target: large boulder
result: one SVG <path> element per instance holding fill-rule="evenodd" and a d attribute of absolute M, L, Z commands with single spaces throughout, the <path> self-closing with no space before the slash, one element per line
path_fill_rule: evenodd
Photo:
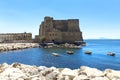
<path fill-rule="evenodd" d="M 0 64 L 0 73 L 2 73 L 5 69 L 9 67 L 10 66 L 6 63 L 2 63 L 4 64 Z"/>
<path fill-rule="evenodd" d="M 83 74 L 88 76 L 89 77 L 99 77 L 104 76 L 104 73 L 101 71 L 95 68 L 85 67 L 87 66 L 82 66 L 80 69 L 79 74 Z"/>
<path fill-rule="evenodd" d="M 68 68 L 64 68 L 64 69 L 58 71 L 61 71 L 59 75 L 58 76 L 58 80 L 65 80 L 63 79 L 68 80 L 74 80 L 72 79 L 76 76 L 78 76 L 78 70 L 76 69 L 77 70 L 72 70 Z"/>
<path fill-rule="evenodd" d="M 89 80 L 110 80 L 106 77 L 96 77 L 91 79 Z M 113 80 L 112 78 L 111 80 Z"/>
<path fill-rule="evenodd" d="M 76 76 L 73 80 L 89 80 L 89 77 L 85 75 L 78 75 L 80 76 Z"/>
<path fill-rule="evenodd" d="M 10 80 L 15 80 L 20 78 L 24 79 L 28 76 L 24 75 L 26 74 L 22 72 L 19 68 L 15 68 L 9 67 L 10 68 L 6 68 L 1 74 L 0 72 L 0 80 L 5 80 L 4 78 L 6 78 L 6 80 L 8 80 L 12 79 Z"/>
<path fill-rule="evenodd" d="M 120 71 L 110 70 L 112 69 L 106 69 L 104 72 L 105 75 L 111 80 L 120 80 Z"/>

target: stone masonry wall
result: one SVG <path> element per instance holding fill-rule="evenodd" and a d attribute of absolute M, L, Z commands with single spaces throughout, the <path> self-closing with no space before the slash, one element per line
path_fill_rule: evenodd
<path fill-rule="evenodd" d="M 45 17 L 43 22 L 41 23 L 39 32 L 39 36 L 42 37 L 44 36 L 46 38 L 46 42 L 52 42 L 54 40 L 60 42 L 58 41 L 62 42 L 64 41 L 68 42 L 83 41 L 82 34 L 82 33 L 79 28 L 79 20 L 78 19 L 74 19 L 62 20 L 53 20 L 53 18 L 51 17 Z"/>

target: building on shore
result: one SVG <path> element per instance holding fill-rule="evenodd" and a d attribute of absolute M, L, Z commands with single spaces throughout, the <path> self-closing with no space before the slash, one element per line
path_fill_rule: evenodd
<path fill-rule="evenodd" d="M 43 22 L 40 24 L 39 35 L 35 37 L 37 38 L 34 40 L 38 41 L 53 42 L 53 41 L 60 42 L 72 42 L 79 41 L 83 42 L 82 32 L 80 31 L 79 24 L 79 19 L 75 19 L 61 20 L 55 20 L 51 17 L 45 17 Z"/>
<path fill-rule="evenodd" d="M 36 43 L 39 43 L 40 42 L 40 38 L 39 35 L 35 35 L 35 38 L 32 40 Z"/>
<path fill-rule="evenodd" d="M 24 32 L 25 33 L 1 33 L 0 36 L 0 42 L 31 42 L 32 40 L 32 33 L 28 33 Z"/>

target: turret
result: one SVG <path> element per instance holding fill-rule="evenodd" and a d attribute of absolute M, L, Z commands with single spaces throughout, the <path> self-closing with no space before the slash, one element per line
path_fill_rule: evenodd
<path fill-rule="evenodd" d="M 47 32 L 49 32 L 53 31 L 53 18 L 51 17 L 46 16 L 44 19 L 45 24 L 44 25 L 45 27 Z"/>

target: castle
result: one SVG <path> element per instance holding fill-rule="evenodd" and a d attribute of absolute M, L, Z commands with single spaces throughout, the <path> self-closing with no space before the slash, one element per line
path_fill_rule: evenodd
<path fill-rule="evenodd" d="M 39 35 L 36 35 L 34 40 L 33 38 L 32 40 L 32 34 L 30 33 L 5 33 L 0 34 L 0 42 L 39 42 L 37 43 L 42 42 L 58 42 L 62 43 L 60 42 L 64 43 L 69 42 L 67 43 L 79 42 L 83 42 L 82 32 L 81 31 L 79 27 L 79 19 L 75 19 L 61 20 L 55 20 L 51 17 L 46 16 L 45 18 L 44 16 L 44 21 L 42 21 L 42 23 L 40 25 L 39 31 Z"/>
<path fill-rule="evenodd" d="M 45 42 L 54 42 L 52 41 L 61 42 L 72 42 L 79 41 L 83 41 L 82 34 L 81 30 L 80 32 L 79 23 L 79 19 L 75 19 L 61 20 L 55 20 L 51 17 L 47 17 L 49 16 L 45 17 L 43 22 L 41 23 L 39 31 L 39 35 L 37 37 L 36 35 L 36 40 L 40 41 L 39 40 L 39 38 L 41 42 L 42 41 L 44 37 Z"/>
<path fill-rule="evenodd" d="M 25 33 L 1 33 L 0 36 L 0 42 L 32 42 L 32 33 L 28 33 L 24 32 Z"/>

